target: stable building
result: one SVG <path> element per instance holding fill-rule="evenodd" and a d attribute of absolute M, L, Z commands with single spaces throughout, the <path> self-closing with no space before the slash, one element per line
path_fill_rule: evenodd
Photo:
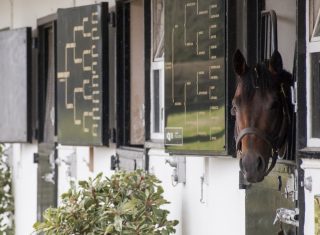
<path fill-rule="evenodd" d="M 31 234 L 35 222 L 42 219 L 42 213 L 47 207 L 60 205 L 60 195 L 70 187 L 70 182 L 86 179 L 102 172 L 108 177 L 118 170 L 132 171 L 143 169 L 157 176 L 162 182 L 167 200 L 171 202 L 167 207 L 170 212 L 170 218 L 179 220 L 176 235 L 236 234 L 277 234 L 281 227 L 289 234 L 320 234 L 320 85 L 319 67 L 320 45 L 320 1 L 230 0 L 115 0 L 105 1 L 87 0 L 41 1 L 3 0 L 0 5 L 0 102 L 2 109 L 0 116 L 0 140 L 11 165 L 15 212 L 14 221 L 16 235 Z M 261 183 L 248 183 L 240 169 L 235 137 L 235 118 L 230 111 L 237 84 L 232 58 L 237 48 L 242 52 L 249 67 L 270 58 L 275 49 L 281 53 L 284 68 L 292 74 L 291 103 L 293 108 L 290 114 L 292 123 L 285 157 L 277 160 L 275 167 Z"/>

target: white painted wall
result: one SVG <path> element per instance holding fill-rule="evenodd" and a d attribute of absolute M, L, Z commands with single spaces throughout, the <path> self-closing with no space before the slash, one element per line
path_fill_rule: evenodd
<path fill-rule="evenodd" d="M 37 200 L 37 165 L 33 163 L 33 155 L 37 150 L 37 145 L 17 144 L 13 144 L 12 147 L 12 160 L 13 189 L 15 205 L 15 222 L 16 228 L 15 230 L 16 234 L 29 234 L 32 230 L 32 226 L 37 217 Z"/>
<path fill-rule="evenodd" d="M 10 18 L 11 7 L 10 0 L 1 0 L 0 3 L 0 14 L 1 18 L 0 23 L 0 29 L 7 28 L 9 28 L 11 25 L 11 16 Z"/>
<path fill-rule="evenodd" d="M 304 193 L 305 191 L 305 222 L 304 233 L 307 235 L 315 234 L 314 210 L 314 196 L 316 195 L 320 195 L 320 160 L 310 159 L 303 159 L 302 163 L 301 168 L 304 169 L 305 175 L 305 179 L 309 177 L 312 177 L 312 190 L 310 191 L 305 188 Z"/>
<path fill-rule="evenodd" d="M 150 153 L 150 170 L 162 180 L 166 199 L 172 203 L 166 207 L 170 210 L 170 218 L 180 220 L 176 234 L 183 235 L 193 235 L 230 234 L 245 235 L 245 192 L 238 190 L 238 163 L 236 159 L 226 158 L 213 158 L 207 159 L 200 157 L 188 157 L 186 164 L 186 184 L 182 185 L 172 186 L 171 178 L 172 168 L 165 164 L 165 159 L 170 157 L 162 150 L 152 149 Z M 32 233 L 32 225 L 36 221 L 37 209 L 37 165 L 33 163 L 33 153 L 37 152 L 37 144 L 14 144 L 12 153 L 16 222 L 16 235 L 23 235 Z M 56 12 L 57 8 L 76 6 L 99 2 L 92 0 L 13 0 L 13 15 L 11 15 L 10 0 L 0 0 L 0 28 L 13 26 L 14 28 L 28 26 L 35 28 L 37 19 Z M 79 147 L 59 146 L 59 158 L 73 161 L 76 167 L 70 169 L 62 160 L 59 166 L 58 192 L 60 194 L 68 189 L 70 176 L 79 179 L 83 179 L 102 171 L 109 176 L 113 173 L 110 169 L 110 158 L 115 152 L 114 145 L 110 148 L 94 148 L 94 172 L 89 172 L 87 165 L 89 153 L 89 147 Z M 204 203 L 200 202 L 201 188 L 200 177 L 205 175 L 206 181 L 204 188 Z M 113 0 L 110 5 L 115 5 Z"/>
<path fill-rule="evenodd" d="M 245 235 L 245 190 L 239 190 L 238 182 L 238 160 L 228 157 L 214 158 L 192 157 L 190 156 L 186 158 L 186 184 L 178 184 L 176 187 L 172 186 L 171 177 L 172 169 L 168 164 L 164 164 L 166 159 L 171 159 L 171 156 L 167 155 L 163 150 L 153 149 L 150 152 L 150 171 L 156 175 L 162 181 L 165 191 L 165 197 L 172 203 L 166 207 L 171 211 L 170 218 L 178 219 L 180 222 L 177 228 L 177 234 L 182 235 L 193 235 L 230 234 Z M 200 202 L 201 194 L 201 176 L 205 177 L 203 204 Z"/>
<path fill-rule="evenodd" d="M 266 10 L 275 10 L 277 15 L 278 43 L 278 49 L 282 57 L 283 61 L 283 65 L 286 70 L 292 72 L 293 67 L 294 53 L 295 49 L 296 27 L 296 1 L 290 0 L 284 0 L 280 1 L 276 0 L 266 0 Z"/>

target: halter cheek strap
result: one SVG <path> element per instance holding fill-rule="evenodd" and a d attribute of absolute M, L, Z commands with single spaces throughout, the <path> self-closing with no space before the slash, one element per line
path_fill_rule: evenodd
<path fill-rule="evenodd" d="M 241 130 L 236 139 L 236 146 L 237 150 L 238 150 L 242 149 L 240 147 L 241 141 L 243 138 L 244 137 L 249 134 L 253 134 L 264 140 L 267 143 L 273 148 L 272 140 L 268 136 L 258 129 L 253 127 L 248 127 L 250 128 L 245 128 Z"/>

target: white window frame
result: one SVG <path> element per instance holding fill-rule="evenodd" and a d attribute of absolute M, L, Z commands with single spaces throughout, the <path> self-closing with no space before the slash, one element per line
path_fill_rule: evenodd
<path fill-rule="evenodd" d="M 152 20 L 151 41 L 151 59 L 150 90 L 150 99 L 151 103 L 150 107 L 150 134 L 151 140 L 164 140 L 164 119 L 165 115 L 164 104 L 164 58 L 163 54 L 161 57 L 154 58 L 153 51 L 154 51 L 153 44 L 154 46 L 153 39 L 154 41 L 153 34 L 153 0 L 152 2 L 152 8 L 151 6 L 152 12 L 151 11 Z M 159 119 L 160 123 L 159 132 L 154 132 L 154 126 L 155 112 L 153 104 L 154 104 L 154 97 L 153 93 L 154 87 L 154 71 L 157 71 L 155 70 L 159 70 L 159 106 L 160 110 L 159 115 L 160 115 Z"/>
<path fill-rule="evenodd" d="M 313 39 L 310 33 L 310 12 L 310 6 L 309 1 L 306 1 L 306 7 L 307 11 L 306 18 L 306 47 L 307 51 L 306 60 L 306 77 L 307 89 L 306 93 L 307 99 L 307 146 L 310 147 L 320 147 L 320 138 L 312 138 L 312 81 L 311 54 L 314 53 L 319 52 L 320 54 L 320 44 L 319 37 L 314 37 Z"/>
<path fill-rule="evenodd" d="M 151 121 L 150 119 L 151 127 L 151 139 L 154 140 L 163 140 L 164 138 L 164 61 L 162 60 L 163 61 L 152 62 L 151 69 L 151 93 L 150 91 L 151 97 Z M 159 115 L 160 115 L 159 119 L 160 123 L 159 132 L 154 132 L 154 126 L 155 112 L 153 104 L 154 102 L 153 87 L 154 89 L 154 71 L 157 71 L 155 70 L 159 70 L 159 106 L 160 110 Z"/>

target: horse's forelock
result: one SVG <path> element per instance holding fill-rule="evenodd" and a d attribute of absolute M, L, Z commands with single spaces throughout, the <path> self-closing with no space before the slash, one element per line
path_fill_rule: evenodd
<path fill-rule="evenodd" d="M 258 64 L 254 67 L 247 70 L 249 71 L 243 76 L 241 80 L 242 86 L 243 92 L 242 90 L 242 95 L 244 99 L 251 99 L 255 93 L 255 92 L 257 88 L 263 93 L 265 93 L 273 89 L 277 89 L 277 84 L 278 82 L 273 79 L 271 74 L 266 64 L 262 63 L 263 64 Z"/>

